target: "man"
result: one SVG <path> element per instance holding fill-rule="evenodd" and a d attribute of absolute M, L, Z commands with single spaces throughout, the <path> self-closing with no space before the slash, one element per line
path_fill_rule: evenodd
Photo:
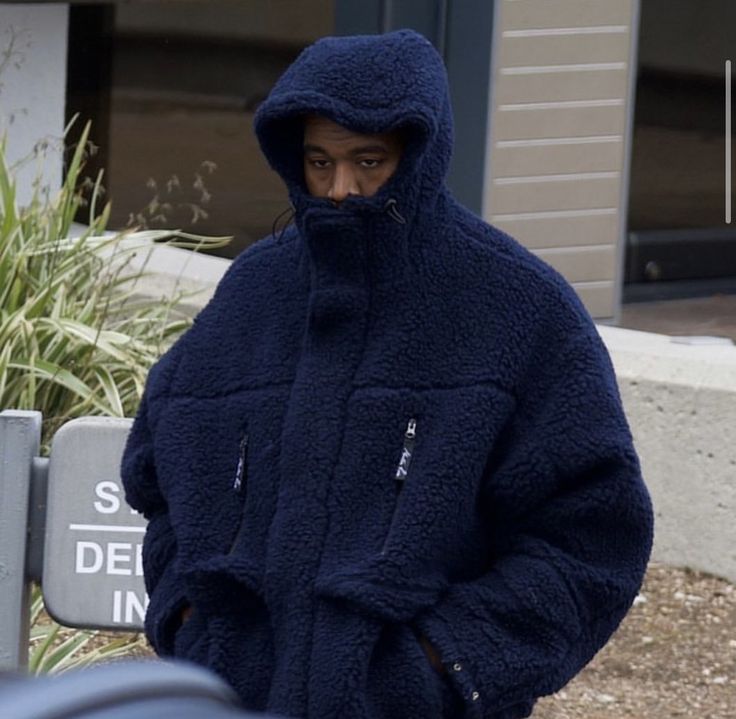
<path fill-rule="evenodd" d="M 280 237 L 266 238 L 238 256 L 194 326 L 152 369 L 122 467 L 128 500 L 150 519 L 144 547 L 144 568 L 150 600 L 145 629 L 156 651 L 208 665 L 231 682 L 248 708 L 308 718 L 527 717 L 537 697 L 557 690 L 585 665 L 615 629 L 637 593 L 651 547 L 652 513 L 608 358 L 593 324 L 568 285 L 550 268 L 458 204 L 443 185 L 453 140 L 445 68 L 429 43 L 410 30 L 378 36 L 324 39 L 301 53 L 258 110 L 255 123 L 262 150 L 288 186 L 296 223 Z"/>

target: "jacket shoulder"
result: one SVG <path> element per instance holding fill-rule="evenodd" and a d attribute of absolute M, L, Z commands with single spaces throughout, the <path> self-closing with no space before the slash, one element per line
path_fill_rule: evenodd
<path fill-rule="evenodd" d="M 586 333 L 594 328 L 592 319 L 572 286 L 560 273 L 502 230 L 487 223 L 468 210 L 458 205 L 455 210 L 450 233 L 450 244 L 455 266 L 461 275 L 476 278 L 475 284 L 480 287 L 479 298 L 490 304 L 489 309 L 501 307 L 511 326 L 531 331 L 541 327 L 549 340 L 554 333 L 561 339 L 569 338 L 571 334 Z"/>
<path fill-rule="evenodd" d="M 217 300 L 220 296 L 229 292 L 239 286 L 245 277 L 263 271 L 273 272 L 281 266 L 281 261 L 294 254 L 298 232 L 292 224 L 279 236 L 269 235 L 257 241 L 244 250 L 234 258 L 230 266 L 219 282 L 213 298 L 208 305 Z"/>
<path fill-rule="evenodd" d="M 179 340 L 177 349 L 181 358 L 177 364 L 176 377 L 172 384 L 172 394 L 212 396 L 236 389 L 266 368 L 276 367 L 275 356 L 278 350 L 278 342 L 291 335 L 284 325 L 288 318 L 296 316 L 296 310 L 304 305 L 305 284 L 300 265 L 300 244 L 295 241 L 298 235 L 296 229 L 290 228 L 279 238 L 269 237 L 255 243 L 235 258 L 219 283 L 212 298 L 196 317 L 192 326 Z"/>

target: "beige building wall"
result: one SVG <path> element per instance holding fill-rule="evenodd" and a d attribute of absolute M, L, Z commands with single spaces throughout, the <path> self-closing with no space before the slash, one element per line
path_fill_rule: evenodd
<path fill-rule="evenodd" d="M 615 321 L 620 303 L 626 211 L 630 113 L 635 79 L 635 53 L 639 0 L 497 0 L 494 26 L 490 123 L 483 211 L 486 220 L 508 232 L 558 270 L 572 283 L 594 318 Z"/>

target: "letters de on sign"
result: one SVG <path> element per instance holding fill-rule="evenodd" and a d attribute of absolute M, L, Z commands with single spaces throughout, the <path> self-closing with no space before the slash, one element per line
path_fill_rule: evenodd
<path fill-rule="evenodd" d="M 141 553 L 146 521 L 126 504 L 119 474 L 120 461 L 132 421 L 128 419 L 86 417 L 68 422 L 54 436 L 49 466 L 48 491 L 43 576 L 43 590 L 47 611 L 61 624 L 77 627 L 95 627 L 111 629 L 141 629 L 148 600 L 144 588 Z"/>

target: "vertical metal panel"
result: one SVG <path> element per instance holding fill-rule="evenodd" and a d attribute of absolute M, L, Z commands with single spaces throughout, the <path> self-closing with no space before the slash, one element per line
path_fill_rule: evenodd
<path fill-rule="evenodd" d="M 45 457 L 34 457 L 32 463 L 28 515 L 28 533 L 26 557 L 26 575 L 29 580 L 40 584 L 42 577 L 43 555 L 46 514 L 46 502 L 49 459 Z"/>
<path fill-rule="evenodd" d="M 441 0 L 402 0 L 398 1 L 384 0 L 384 31 L 406 28 L 411 28 L 422 34 L 432 42 L 442 55 L 445 42 L 444 33 L 444 13 L 446 9 L 446 3 Z"/>
<path fill-rule="evenodd" d="M 456 142 L 448 179 L 448 184 L 459 201 L 475 212 L 481 212 L 483 194 L 484 162 L 486 148 L 491 76 L 491 42 L 493 34 L 494 2 L 487 0 L 476 0 L 460 2 L 456 0 L 449 4 L 447 28 L 446 62 L 454 113 Z"/>
<path fill-rule="evenodd" d="M 41 413 L 7 410 L 0 413 L 0 670 L 24 667 L 27 663 L 28 644 L 30 588 L 25 569 L 27 542 L 28 508 L 33 458 L 39 453 L 41 430 Z"/>
<path fill-rule="evenodd" d="M 623 287 L 625 272 L 625 259 L 628 229 L 628 212 L 630 192 L 631 158 L 633 140 L 638 56 L 638 48 L 641 8 L 640 0 L 632 0 L 632 11 L 630 35 L 631 39 L 629 57 L 627 111 L 626 124 L 624 134 L 624 143 L 619 224 L 619 230 L 617 240 L 617 266 L 614 280 L 613 323 L 617 325 L 620 321 L 622 307 Z"/>
<path fill-rule="evenodd" d="M 382 15 L 384 0 L 335 0 L 335 15 L 334 19 L 335 35 L 370 34 L 382 32 Z"/>

